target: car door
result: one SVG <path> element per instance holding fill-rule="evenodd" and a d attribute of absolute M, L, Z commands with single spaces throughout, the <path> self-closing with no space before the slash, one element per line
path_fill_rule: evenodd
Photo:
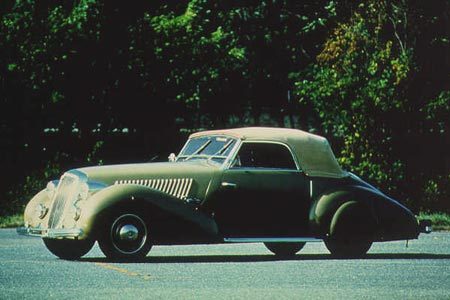
<path fill-rule="evenodd" d="M 220 186 L 216 192 L 213 209 L 216 221 L 223 235 L 227 237 L 258 237 L 301 236 L 307 232 L 309 200 L 308 193 L 308 181 L 303 172 L 299 171 L 290 150 L 286 145 L 278 143 L 258 142 L 243 142 L 230 167 L 223 172 Z"/>

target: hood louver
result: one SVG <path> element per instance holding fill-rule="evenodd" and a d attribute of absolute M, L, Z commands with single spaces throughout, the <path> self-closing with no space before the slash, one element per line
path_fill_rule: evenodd
<path fill-rule="evenodd" d="M 123 180 L 119 180 L 115 181 L 114 185 L 121 184 L 135 184 L 144 186 L 149 187 L 154 189 L 171 195 L 177 198 L 184 200 L 188 197 L 190 190 L 192 186 L 193 180 L 192 178 L 179 178 L 177 179 L 143 179 Z"/>

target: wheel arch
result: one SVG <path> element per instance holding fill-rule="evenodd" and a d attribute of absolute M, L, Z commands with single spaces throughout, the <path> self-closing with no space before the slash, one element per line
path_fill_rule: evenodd
<path fill-rule="evenodd" d="M 377 225 L 378 221 L 378 215 L 375 206 L 375 202 L 379 200 L 383 196 L 377 191 L 373 191 L 364 187 L 356 186 L 349 186 L 338 190 L 325 192 L 321 195 L 312 203 L 309 216 L 310 229 L 313 235 L 326 239 L 333 230 L 333 218 L 336 222 L 337 217 L 336 214 L 340 213 L 340 208 L 350 202 L 354 205 L 357 205 L 363 209 L 367 210 L 368 214 Z"/>
<path fill-rule="evenodd" d="M 87 200 L 85 204 L 82 208 L 81 216 L 77 224 L 82 229 L 85 236 L 94 236 L 97 234 L 96 230 L 103 219 L 111 210 L 127 207 L 142 209 L 146 217 L 156 213 L 162 213 L 175 218 L 179 218 L 199 228 L 207 235 L 217 235 L 218 232 L 217 225 L 212 218 L 196 210 L 192 207 L 181 200 L 172 196 L 151 188 L 132 184 L 125 184 L 123 185 L 113 185 L 95 194 Z"/>

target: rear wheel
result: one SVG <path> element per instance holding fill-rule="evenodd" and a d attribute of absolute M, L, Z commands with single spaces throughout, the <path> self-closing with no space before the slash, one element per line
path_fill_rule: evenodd
<path fill-rule="evenodd" d="M 304 242 L 266 242 L 268 243 L 264 243 L 264 244 L 268 250 L 269 250 L 273 253 L 278 256 L 293 256 L 303 248 L 306 243 Z"/>
<path fill-rule="evenodd" d="M 103 229 L 98 239 L 99 246 L 105 256 L 111 259 L 140 259 L 145 257 L 151 249 L 152 245 L 149 234 L 148 226 L 144 220 L 139 214 L 133 212 L 131 213 L 124 213 L 116 214 L 106 220 L 104 224 Z"/>
<path fill-rule="evenodd" d="M 341 258 L 352 258 L 363 257 L 368 251 L 372 245 L 372 241 L 356 240 L 329 240 L 324 242 L 326 246 L 333 256 Z"/>
<path fill-rule="evenodd" d="M 78 259 L 89 252 L 93 246 L 95 241 L 93 240 L 86 240 L 64 239 L 55 239 L 43 238 L 43 241 L 48 250 L 56 256 L 62 259 L 70 260 L 74 260 Z"/>
<path fill-rule="evenodd" d="M 325 244 L 326 246 L 333 256 L 345 258 L 360 257 L 365 255 L 371 247 L 375 226 L 374 218 L 370 213 L 369 209 L 360 203 L 355 201 L 351 201 L 343 204 L 336 212 L 330 224 L 330 230 L 329 239 L 325 240 Z"/>

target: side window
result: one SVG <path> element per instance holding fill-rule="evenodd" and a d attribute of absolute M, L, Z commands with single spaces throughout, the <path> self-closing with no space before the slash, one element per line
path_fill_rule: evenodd
<path fill-rule="evenodd" d="M 233 168 L 237 168 L 241 167 L 246 168 L 266 168 L 289 169 L 296 169 L 296 165 L 288 148 L 280 144 L 266 143 L 243 143 L 232 165 Z"/>

